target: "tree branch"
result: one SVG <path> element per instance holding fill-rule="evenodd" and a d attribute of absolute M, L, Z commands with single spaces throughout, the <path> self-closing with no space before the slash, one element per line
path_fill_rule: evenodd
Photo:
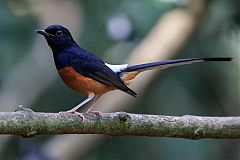
<path fill-rule="evenodd" d="M 216 138 L 231 139 L 240 138 L 240 117 L 213 117 L 187 116 L 178 117 L 172 116 L 151 115 L 135 114 L 131 114 L 123 112 L 108 113 L 104 113 L 99 116 L 92 114 L 84 113 L 84 122 L 79 116 L 66 113 L 42 113 L 34 112 L 27 108 L 20 106 L 16 112 L 0 112 L 0 134 L 4 134 L 19 135 L 25 137 L 30 137 L 36 135 L 41 135 L 46 134 L 50 135 L 65 134 L 102 134 L 116 136 L 145 136 L 172 137 L 192 139 L 209 138 Z"/>

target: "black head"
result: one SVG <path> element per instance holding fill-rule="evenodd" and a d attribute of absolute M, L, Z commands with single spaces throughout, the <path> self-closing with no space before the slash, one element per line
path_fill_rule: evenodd
<path fill-rule="evenodd" d="M 54 52 L 55 51 L 64 47 L 71 45 L 73 43 L 75 43 L 68 29 L 60 25 L 50 25 L 52 26 L 48 26 L 46 29 L 42 30 L 36 30 L 36 32 L 42 35 L 46 38 L 48 44 L 51 48 Z"/>

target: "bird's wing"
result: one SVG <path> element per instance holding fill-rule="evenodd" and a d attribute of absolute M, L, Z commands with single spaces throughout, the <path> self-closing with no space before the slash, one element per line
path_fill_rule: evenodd
<path fill-rule="evenodd" d="M 93 79 L 97 81 L 116 88 L 129 94 L 133 96 L 136 96 L 137 94 L 125 85 L 121 78 L 100 60 L 92 56 L 84 56 L 84 58 L 75 54 L 72 54 L 71 56 L 72 60 L 69 62 L 72 64 L 70 64 L 77 72 L 86 77 L 92 78 Z"/>

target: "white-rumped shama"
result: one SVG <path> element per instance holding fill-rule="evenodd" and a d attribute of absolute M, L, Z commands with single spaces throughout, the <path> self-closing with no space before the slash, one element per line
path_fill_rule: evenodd
<path fill-rule="evenodd" d="M 132 79 L 134 79 L 137 75 L 143 71 L 154 69 L 164 69 L 170 67 L 194 63 L 198 62 L 215 61 L 230 61 L 233 59 L 229 57 L 199 58 L 193 58 L 170 60 L 134 65 L 130 66 L 126 64 L 120 65 L 113 65 L 105 63 L 101 60 L 92 54 L 82 48 L 75 42 L 70 33 L 68 29 L 60 25 L 52 25 L 43 30 L 36 30 L 36 32 L 42 35 L 46 38 L 48 44 L 52 50 L 55 63 L 57 69 L 60 76 L 65 83 L 72 89 L 80 93 L 88 94 L 88 98 L 78 105 L 67 112 L 78 114 L 78 115 L 83 116 L 77 110 L 82 106 L 91 100 L 96 97 L 91 106 L 87 111 L 93 113 L 100 113 L 93 110 L 98 99 L 104 94 L 112 90 L 118 89 L 132 96 L 136 97 L 137 95 L 134 91 L 127 87 Z"/>

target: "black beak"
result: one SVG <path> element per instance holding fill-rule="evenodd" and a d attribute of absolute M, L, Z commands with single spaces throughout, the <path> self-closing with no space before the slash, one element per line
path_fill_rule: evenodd
<path fill-rule="evenodd" d="M 49 33 L 48 33 L 44 30 L 38 29 L 40 30 L 34 30 L 39 34 L 40 34 L 44 36 L 55 36 L 53 35 Z"/>

